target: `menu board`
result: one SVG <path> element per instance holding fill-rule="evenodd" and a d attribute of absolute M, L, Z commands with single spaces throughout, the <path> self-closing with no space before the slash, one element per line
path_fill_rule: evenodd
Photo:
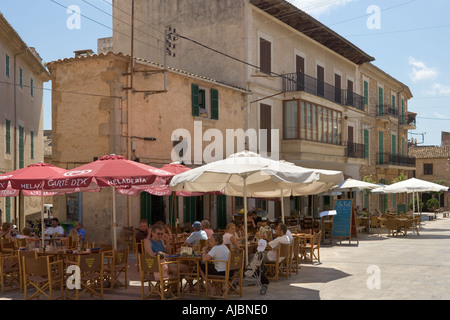
<path fill-rule="evenodd" d="M 351 238 L 352 213 L 352 200 L 337 200 L 335 204 L 335 209 L 337 213 L 334 217 L 333 228 L 333 237 L 342 237 Z"/>

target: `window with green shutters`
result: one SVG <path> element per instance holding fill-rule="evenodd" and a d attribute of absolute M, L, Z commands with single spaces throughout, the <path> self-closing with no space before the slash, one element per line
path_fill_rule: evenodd
<path fill-rule="evenodd" d="M 211 119 L 218 120 L 219 118 L 219 95 L 218 90 L 214 89 L 211 89 Z"/>
<path fill-rule="evenodd" d="M 30 155 L 31 159 L 34 159 L 34 133 L 32 130 L 30 133 Z"/>
<path fill-rule="evenodd" d="M 210 102 L 209 100 L 210 105 L 208 107 L 207 97 L 207 93 L 205 89 L 201 88 L 196 84 L 192 84 L 192 114 L 194 117 L 198 117 L 201 115 L 209 114 L 210 119 L 217 120 L 219 119 L 219 91 L 216 89 L 210 89 L 209 96 L 210 94 Z"/>
<path fill-rule="evenodd" d="M 30 93 L 33 98 L 34 95 L 34 80 L 32 79 L 30 79 Z"/>
<path fill-rule="evenodd" d="M 11 121 L 7 119 L 6 120 L 6 125 L 5 123 L 6 129 L 5 139 L 6 151 L 5 149 L 6 154 L 11 154 Z"/>
<path fill-rule="evenodd" d="M 9 55 L 6 54 L 6 75 L 9 79 L 10 75 L 10 59 Z"/>
<path fill-rule="evenodd" d="M 369 86 L 367 81 L 364 81 L 364 102 L 367 107 L 369 103 Z"/>
<path fill-rule="evenodd" d="M 394 95 L 392 95 L 392 109 L 395 110 L 396 110 L 396 99 Z"/>
<path fill-rule="evenodd" d="M 24 69 L 20 68 L 19 73 L 19 82 L 20 88 L 23 88 L 23 70 Z"/>
<path fill-rule="evenodd" d="M 19 169 L 24 168 L 24 139 L 25 141 L 24 134 L 24 127 L 20 126 L 19 127 Z"/>
<path fill-rule="evenodd" d="M 365 129 L 364 132 L 364 157 L 365 159 L 369 159 L 369 130 Z"/>

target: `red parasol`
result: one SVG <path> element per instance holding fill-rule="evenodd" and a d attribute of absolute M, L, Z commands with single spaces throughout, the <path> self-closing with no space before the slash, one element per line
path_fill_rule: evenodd
<path fill-rule="evenodd" d="M 174 175 L 170 172 L 130 160 L 125 157 L 118 155 L 106 155 L 95 161 L 67 171 L 67 172 L 53 176 L 46 180 L 44 186 L 44 190 L 62 190 L 74 188 L 80 188 L 86 191 L 99 188 L 108 187 L 113 187 L 113 244 L 116 248 L 116 210 L 115 189 L 123 189 L 144 185 L 157 186 L 166 185 Z"/>

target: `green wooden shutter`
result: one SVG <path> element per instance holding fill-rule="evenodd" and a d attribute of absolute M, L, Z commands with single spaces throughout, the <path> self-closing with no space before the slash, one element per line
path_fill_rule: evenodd
<path fill-rule="evenodd" d="M 384 153 L 383 155 L 384 147 L 384 133 L 381 131 L 379 131 L 379 144 L 378 148 L 379 156 L 379 164 L 383 164 L 384 162 Z"/>
<path fill-rule="evenodd" d="M 369 159 L 369 132 L 366 128 L 364 131 L 364 157 L 365 159 Z"/>
<path fill-rule="evenodd" d="M 192 115 L 198 117 L 199 115 L 199 86 L 195 84 L 192 84 Z"/>
<path fill-rule="evenodd" d="M 11 121 L 7 119 L 6 120 L 6 150 L 5 150 L 7 154 L 11 154 Z"/>
<path fill-rule="evenodd" d="M 396 138 L 396 135 L 392 135 L 392 144 L 391 146 L 392 150 L 392 154 L 395 154 L 393 155 L 397 154 Z"/>
<path fill-rule="evenodd" d="M 30 154 L 31 159 L 34 159 L 34 133 L 32 130 L 30 133 L 30 153 L 31 155 Z"/>
<path fill-rule="evenodd" d="M 33 98 L 34 95 L 34 80 L 32 79 L 30 79 L 30 93 Z"/>
<path fill-rule="evenodd" d="M 366 81 L 364 81 L 364 102 L 366 106 L 368 105 L 369 97 L 369 91 L 368 82 Z"/>
<path fill-rule="evenodd" d="M 10 75 L 10 59 L 9 55 L 6 55 L 6 75 L 9 79 Z"/>
<path fill-rule="evenodd" d="M 9 197 L 7 197 L 5 202 L 5 206 L 6 212 L 5 211 L 6 217 L 6 222 L 11 222 L 11 198 Z"/>
<path fill-rule="evenodd" d="M 214 89 L 211 89 L 211 119 L 218 120 L 219 118 L 219 97 L 218 90 Z"/>
<path fill-rule="evenodd" d="M 19 82 L 20 88 L 23 88 L 23 70 L 24 69 L 20 68 L 19 73 Z"/>
<path fill-rule="evenodd" d="M 402 98 L 401 105 L 401 124 L 405 124 L 406 123 L 405 119 L 406 120 L 404 117 L 404 101 Z"/>
<path fill-rule="evenodd" d="M 19 126 L 19 169 L 24 168 L 25 165 L 24 160 L 24 149 L 25 145 L 24 128 L 25 127 Z"/>

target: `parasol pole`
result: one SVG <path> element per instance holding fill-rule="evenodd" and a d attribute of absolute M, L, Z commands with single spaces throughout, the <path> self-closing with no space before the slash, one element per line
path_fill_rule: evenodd
<path fill-rule="evenodd" d="M 283 189 L 282 188 L 280 194 L 281 200 L 281 204 L 282 220 L 283 224 L 285 223 L 285 219 L 284 206 Z"/>
<path fill-rule="evenodd" d="M 244 198 L 244 212 L 245 238 L 245 258 L 246 264 L 244 265 L 248 265 L 248 232 L 247 213 L 247 185 L 246 178 L 247 180 L 247 176 L 246 174 L 243 178 Z"/>
<path fill-rule="evenodd" d="M 44 201 L 43 190 L 43 186 L 42 184 L 41 193 L 41 236 L 42 248 L 45 248 L 45 242 L 44 225 Z"/>
<path fill-rule="evenodd" d="M 117 237 L 116 232 L 116 196 L 115 187 L 112 187 L 113 199 L 113 216 L 112 214 L 113 222 L 112 224 L 113 228 L 113 248 L 116 249 L 117 249 L 117 245 L 116 240 Z"/>

